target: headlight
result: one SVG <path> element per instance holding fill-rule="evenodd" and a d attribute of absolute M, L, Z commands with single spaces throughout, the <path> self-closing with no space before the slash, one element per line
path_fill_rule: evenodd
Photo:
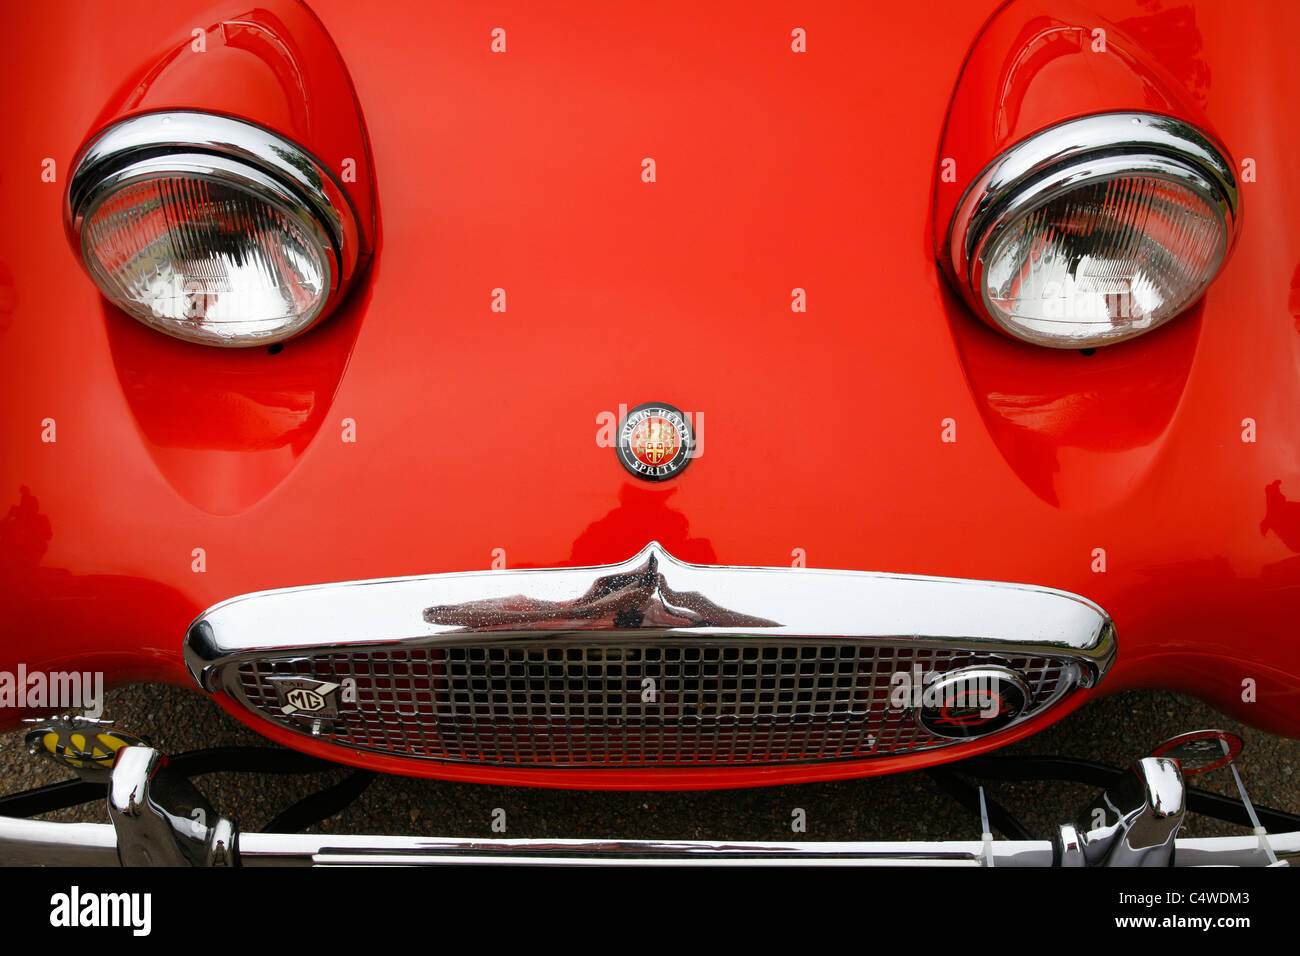
<path fill-rule="evenodd" d="M 948 264 L 957 287 L 983 318 L 1019 339 L 1050 347 L 1075 348 L 1110 344 L 1154 329 L 1187 308 L 1203 293 L 1226 257 L 1234 237 L 1238 195 L 1233 169 L 1223 151 L 1195 127 L 1170 117 L 1140 113 L 1110 113 L 1068 121 L 1027 138 L 998 158 L 975 180 L 958 205 L 948 236 Z"/>
<path fill-rule="evenodd" d="M 109 128 L 86 147 L 74 163 L 65 212 L 70 235 L 90 276 L 115 305 L 157 330 L 189 341 L 222 346 L 249 346 L 283 341 L 305 330 L 324 317 L 343 294 L 357 264 L 356 219 L 340 187 L 321 165 L 293 144 L 264 129 L 241 121 L 202 113 L 172 112 L 133 117 Z"/>

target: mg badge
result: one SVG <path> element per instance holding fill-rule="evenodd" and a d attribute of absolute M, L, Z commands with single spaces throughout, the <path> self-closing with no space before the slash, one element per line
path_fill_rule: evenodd
<path fill-rule="evenodd" d="M 340 685 L 308 678 L 285 677 L 270 679 L 276 687 L 281 705 L 281 710 L 285 715 L 311 717 L 337 717 L 337 691 Z"/>
<path fill-rule="evenodd" d="M 663 403 L 645 403 L 630 410 L 619 427 L 617 450 L 620 462 L 633 474 L 648 481 L 662 481 L 676 476 L 690 461 L 694 451 L 694 437 L 688 417 L 676 407 Z"/>

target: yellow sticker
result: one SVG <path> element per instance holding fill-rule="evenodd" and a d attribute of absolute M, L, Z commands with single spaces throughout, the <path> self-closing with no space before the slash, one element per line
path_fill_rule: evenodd
<path fill-rule="evenodd" d="M 122 732 L 110 729 L 96 732 L 89 740 L 85 732 L 70 732 L 68 727 L 47 730 L 40 738 L 40 745 L 48 753 L 67 766 L 82 767 L 89 763 L 108 769 L 112 768 L 118 752 L 124 747 L 140 743 L 138 739 Z"/>
<path fill-rule="evenodd" d="M 111 735 L 107 733 L 99 733 L 97 737 L 98 742 L 105 747 L 111 752 L 115 752 L 124 746 L 128 745 L 128 741 L 119 737 Z"/>

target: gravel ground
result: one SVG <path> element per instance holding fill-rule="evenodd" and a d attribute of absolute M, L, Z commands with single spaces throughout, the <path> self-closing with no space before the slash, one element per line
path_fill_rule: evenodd
<path fill-rule="evenodd" d="M 377 778 L 356 803 L 315 829 L 325 832 L 473 836 L 491 836 L 493 809 L 505 809 L 508 837 L 700 838 L 705 839 L 977 839 L 979 822 L 949 799 L 921 772 L 844 782 L 691 793 L 623 793 L 508 788 L 387 776 Z M 1131 692 L 1099 700 L 1002 753 L 1077 756 L 1119 766 L 1147 753 L 1164 738 L 1192 729 L 1220 726 L 1240 734 L 1247 743 L 1238 764 L 1254 802 L 1300 814 L 1300 741 L 1279 738 L 1249 729 L 1191 698 L 1160 692 Z M 106 715 L 170 753 L 217 745 L 273 745 L 233 720 L 207 698 L 195 692 L 157 685 L 132 685 L 107 694 Z M 247 830 L 261 829 L 280 811 L 317 788 L 344 778 L 349 771 L 343 769 L 303 775 L 221 774 L 196 778 L 216 807 Z M 1094 793 L 1089 786 L 1057 782 L 994 783 L 987 791 L 1014 813 L 1035 836 L 1046 837 L 1060 822 L 1072 818 Z M 51 762 L 26 755 L 21 732 L 0 735 L 0 773 L 5 794 L 65 779 L 69 775 Z M 1190 815 L 1183 833 L 1198 836 L 1244 833 L 1242 828 Z M 107 818 L 99 803 L 46 815 L 46 819 L 101 822 Z M 1227 769 L 1199 776 L 1195 785 L 1230 793 L 1235 789 Z M 806 811 L 807 832 L 792 835 L 790 825 L 794 808 Z"/>

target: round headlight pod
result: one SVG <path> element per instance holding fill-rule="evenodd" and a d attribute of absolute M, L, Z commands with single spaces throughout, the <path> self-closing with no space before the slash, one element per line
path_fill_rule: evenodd
<path fill-rule="evenodd" d="M 112 127 L 86 147 L 75 163 L 65 209 L 68 228 L 86 269 L 107 298 L 145 324 L 175 337 L 210 345 L 249 346 L 279 342 L 302 332 L 323 318 L 342 295 L 357 266 L 358 252 L 356 221 L 341 188 L 317 162 L 287 140 L 252 124 L 207 114 L 177 112 L 136 116 Z"/>
<path fill-rule="evenodd" d="M 949 235 L 947 263 L 955 283 L 980 316 L 1012 336 L 1047 347 L 1076 348 L 1109 344 L 1152 330 L 1186 309 L 1202 294 L 1226 257 L 1236 228 L 1237 190 L 1231 166 L 1222 151 L 1194 127 L 1175 119 L 1152 114 L 1118 113 L 1085 117 L 1047 129 L 1018 144 L 993 163 L 970 187 L 955 213 Z"/>

